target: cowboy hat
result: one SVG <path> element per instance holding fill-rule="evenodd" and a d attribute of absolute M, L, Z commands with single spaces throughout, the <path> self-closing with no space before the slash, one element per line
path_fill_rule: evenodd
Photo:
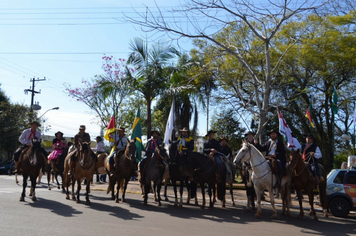
<path fill-rule="evenodd" d="M 267 135 L 269 136 L 273 133 L 276 133 L 278 137 L 279 135 L 280 137 L 280 135 L 279 131 L 278 131 L 274 129 L 270 131 L 270 133 L 269 131 Z"/>
<path fill-rule="evenodd" d="M 57 135 L 58 134 L 60 133 L 62 137 L 64 135 L 61 131 L 57 131 L 55 134 L 55 138 Z"/>
<path fill-rule="evenodd" d="M 79 129 L 84 129 L 85 131 L 86 127 L 85 125 L 81 125 L 80 124 Z"/>
<path fill-rule="evenodd" d="M 225 137 L 221 137 L 219 141 L 220 143 L 222 140 L 226 140 L 226 142 L 229 142 L 229 139 Z"/>
<path fill-rule="evenodd" d="M 247 134 L 246 132 L 244 136 L 246 137 L 250 134 L 254 136 L 256 134 L 251 131 L 248 131 Z"/>
<path fill-rule="evenodd" d="M 184 128 L 179 130 L 181 132 L 190 132 L 189 129 L 188 130 L 185 126 Z"/>
<path fill-rule="evenodd" d="M 160 136 L 160 134 L 157 130 L 153 130 L 151 131 L 151 135 L 152 137 L 153 133 L 157 133 L 158 136 Z"/>
<path fill-rule="evenodd" d="M 35 124 L 37 124 L 40 128 L 41 124 L 37 121 L 32 121 L 30 124 L 30 125 Z"/>
<path fill-rule="evenodd" d="M 206 138 L 209 134 L 213 133 L 213 134 L 217 133 L 217 131 L 211 130 L 209 130 L 207 134 L 205 136 Z"/>
<path fill-rule="evenodd" d="M 116 130 L 125 132 L 125 128 L 123 127 L 118 127 L 120 128 L 116 128 Z"/>
<path fill-rule="evenodd" d="M 315 138 L 313 134 L 305 134 L 304 136 L 305 138 L 309 137 L 313 139 L 314 141 L 315 139 Z"/>

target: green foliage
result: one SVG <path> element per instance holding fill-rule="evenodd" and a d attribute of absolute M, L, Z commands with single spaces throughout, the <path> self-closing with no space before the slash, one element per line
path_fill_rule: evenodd
<path fill-rule="evenodd" d="M 334 159 L 334 164 L 333 168 L 338 169 L 340 169 L 342 162 L 347 162 L 348 158 L 348 154 L 346 152 L 342 152 L 342 153 L 337 154 Z"/>
<path fill-rule="evenodd" d="M 222 111 L 213 116 L 211 124 L 211 129 L 217 131 L 217 137 L 220 138 L 225 137 L 229 139 L 229 143 L 228 144 L 231 149 L 235 151 L 237 151 L 240 147 L 242 142 L 242 138 L 245 130 L 246 129 L 240 128 L 240 123 L 236 117 L 235 111 L 231 109 L 226 109 L 228 110 L 223 109 Z"/>

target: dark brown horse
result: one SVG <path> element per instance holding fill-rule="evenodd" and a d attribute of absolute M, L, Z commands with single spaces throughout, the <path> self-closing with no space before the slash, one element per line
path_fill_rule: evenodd
<path fill-rule="evenodd" d="M 25 192 L 27 185 L 27 180 L 29 176 L 31 181 L 31 186 L 30 195 L 28 196 L 32 196 L 32 200 L 35 201 L 37 200 L 35 193 L 36 184 L 36 180 L 39 174 L 40 170 L 44 165 L 44 157 L 41 151 L 41 145 L 39 140 L 35 139 L 33 139 L 30 147 L 26 149 L 24 149 L 20 155 L 19 159 L 20 163 L 20 168 L 22 169 L 23 183 L 23 190 L 20 198 L 20 202 L 25 200 Z"/>
<path fill-rule="evenodd" d="M 114 156 L 115 166 L 116 166 L 115 171 L 113 176 L 109 177 L 109 184 L 108 188 L 112 193 L 112 198 L 117 204 L 119 201 L 119 194 L 120 188 L 123 188 L 122 202 L 126 202 L 125 198 L 125 194 L 129 180 L 133 175 L 136 169 L 135 164 L 136 166 L 136 147 L 135 140 L 131 140 L 127 145 L 126 149 L 124 151 L 116 152 Z M 115 183 L 117 183 L 117 190 L 116 195 L 114 195 L 115 191 L 114 192 Z M 109 162 L 108 157 L 106 161 L 106 166 L 109 166 Z M 110 176 L 108 169 L 107 171 L 108 175 Z"/>
<path fill-rule="evenodd" d="M 291 162 L 290 166 L 293 172 L 293 178 L 292 180 L 297 193 L 300 208 L 300 212 L 298 216 L 300 218 L 304 217 L 304 213 L 302 205 L 302 190 L 304 189 L 308 196 L 310 207 L 311 205 L 310 214 L 315 218 L 313 219 L 318 220 L 313 204 L 314 200 L 314 195 L 313 191 L 317 186 L 311 173 L 310 173 L 308 164 L 304 162 L 301 154 L 297 151 L 292 151 L 290 156 Z M 320 172 L 321 176 L 319 186 L 320 200 L 323 210 L 324 217 L 328 217 L 327 213 L 326 198 L 326 174 L 324 168 L 319 164 Z"/>
<path fill-rule="evenodd" d="M 79 139 L 79 149 L 72 152 L 68 154 L 65 160 L 64 165 L 64 173 L 68 173 L 70 169 L 69 163 L 70 163 L 72 155 L 76 155 L 77 161 L 76 161 L 74 174 L 70 175 L 64 174 L 64 184 L 66 191 L 66 199 L 70 199 L 69 197 L 69 193 L 68 189 L 71 182 L 72 182 L 72 193 L 71 193 L 73 201 L 74 199 L 78 203 L 80 203 L 80 197 L 81 183 L 84 178 L 87 184 L 86 189 L 86 204 L 90 204 L 89 196 L 90 188 L 90 183 L 95 172 L 95 164 L 90 147 L 91 142 L 87 143 L 86 142 L 82 143 Z M 75 197 L 74 192 L 74 187 L 76 181 L 78 186 L 77 189 L 77 198 Z"/>
<path fill-rule="evenodd" d="M 57 185 L 57 188 L 60 189 L 60 185 L 58 180 L 58 176 L 60 176 L 62 180 L 62 191 L 64 191 L 64 183 L 63 179 L 64 167 L 64 161 L 68 153 L 68 148 L 65 148 L 63 152 L 60 156 L 58 156 L 56 160 L 51 160 L 54 166 L 54 172 L 52 173 L 51 167 L 51 163 L 47 163 L 47 174 L 48 190 L 52 190 L 51 189 L 50 181 L 51 175 L 54 175 Z"/>

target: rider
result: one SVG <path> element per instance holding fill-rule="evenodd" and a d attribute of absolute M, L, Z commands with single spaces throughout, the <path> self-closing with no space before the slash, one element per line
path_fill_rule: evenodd
<path fill-rule="evenodd" d="M 318 160 L 323 157 L 322 156 L 320 149 L 315 142 L 315 138 L 313 134 L 308 134 L 304 136 L 307 138 L 306 139 L 306 143 L 302 145 L 301 150 L 303 157 L 304 161 L 308 163 L 311 172 L 314 177 L 315 182 L 319 185 L 320 175 Z"/>
<path fill-rule="evenodd" d="M 220 143 L 220 152 L 224 154 L 225 156 L 229 156 L 229 159 L 231 162 L 232 158 L 232 151 L 230 147 L 228 145 L 229 139 L 225 138 L 227 137 L 222 137 L 222 139 L 221 137 L 219 141 Z"/>
<path fill-rule="evenodd" d="M 205 137 L 208 137 L 208 141 L 205 143 L 204 144 L 204 150 L 203 150 L 206 155 L 209 155 L 214 157 L 216 166 L 216 177 L 218 182 L 222 181 L 221 180 L 221 176 L 220 178 L 219 171 L 221 170 L 222 164 L 220 157 L 218 154 L 218 152 L 222 151 L 220 149 L 220 145 L 218 141 L 214 138 L 216 131 L 210 130 L 209 130 Z"/>
<path fill-rule="evenodd" d="M 181 134 L 178 138 L 178 150 L 180 154 L 180 155 L 185 154 L 189 153 L 187 152 L 192 152 L 194 149 L 194 140 L 190 135 L 190 131 L 185 126 L 184 128 L 179 130 L 181 133 Z"/>
<path fill-rule="evenodd" d="M 60 131 L 56 132 L 55 135 L 56 139 L 55 137 L 52 142 L 54 143 L 52 144 L 58 143 L 56 142 L 60 141 L 64 134 Z"/>
<path fill-rule="evenodd" d="M 129 141 L 129 140 L 125 135 L 125 128 L 121 127 L 120 128 L 116 128 L 116 129 L 118 132 L 118 134 L 115 134 L 114 137 L 114 142 L 111 142 L 110 145 L 113 146 L 115 145 L 116 149 L 110 154 L 109 158 L 110 172 L 110 176 L 113 176 L 115 171 L 115 162 L 113 156 L 114 158 L 115 153 L 119 153 L 121 150 L 125 150 Z"/>
<path fill-rule="evenodd" d="M 148 157 L 151 157 L 153 153 L 154 153 L 157 146 L 163 143 L 160 137 L 160 133 L 156 130 L 152 130 L 151 133 L 152 138 L 148 140 L 148 141 L 146 144 L 144 151 L 145 151 L 145 155 L 141 161 L 140 164 L 140 176 L 143 176 L 143 172 L 142 174 L 146 161 L 147 162 Z"/>
<path fill-rule="evenodd" d="M 37 121 L 32 121 L 30 124 L 30 128 L 23 131 L 18 140 L 21 144 L 21 145 L 15 152 L 13 158 L 15 162 L 15 173 L 19 173 L 20 162 L 19 158 L 22 151 L 30 146 L 32 142 L 32 139 L 36 138 L 41 141 L 41 134 L 37 129 L 42 125 Z M 43 170 L 45 170 L 47 161 L 47 157 L 48 153 L 41 147 L 41 151 L 44 156 Z"/>
<path fill-rule="evenodd" d="M 281 185 L 282 178 L 285 173 L 286 159 L 286 152 L 285 147 L 283 141 L 277 139 L 280 135 L 280 133 L 276 130 L 272 130 L 272 131 L 268 133 L 268 134 L 270 138 L 266 143 L 262 145 L 258 144 L 258 140 L 256 139 L 255 138 L 255 143 L 258 150 L 262 152 L 265 151 L 267 157 L 271 157 L 276 160 L 278 180 L 276 187 L 280 187 Z"/>
<path fill-rule="evenodd" d="M 248 131 L 245 135 L 246 141 L 250 144 L 255 146 L 254 139 L 254 135 L 255 135 L 252 131 Z"/>
<path fill-rule="evenodd" d="M 89 133 L 85 133 L 86 127 L 85 125 L 80 125 L 79 128 L 79 132 L 75 135 L 74 139 L 74 143 L 73 148 L 71 145 L 71 148 L 70 152 L 79 150 L 79 139 L 81 139 L 81 142 L 85 142 L 89 143 L 91 141 Z M 73 153 L 75 154 L 72 154 L 71 159 L 69 163 L 69 168 L 68 175 L 72 175 L 70 174 L 74 172 L 75 165 L 77 160 L 77 153 Z"/>

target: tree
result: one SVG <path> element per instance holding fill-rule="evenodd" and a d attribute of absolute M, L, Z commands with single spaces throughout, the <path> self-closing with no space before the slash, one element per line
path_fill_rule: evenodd
<path fill-rule="evenodd" d="M 127 18 L 132 22 L 141 26 L 146 31 L 164 32 L 171 36 L 184 37 L 203 40 L 222 54 L 226 55 L 230 55 L 241 65 L 243 70 L 248 76 L 248 84 L 252 91 L 247 98 L 243 96 L 243 88 L 236 87 L 236 95 L 242 103 L 244 108 L 249 110 L 259 118 L 259 126 L 256 134 L 260 135 L 264 130 L 268 113 L 271 108 L 270 100 L 275 90 L 283 85 L 278 77 L 278 69 L 284 57 L 295 44 L 295 39 L 288 39 L 288 47 L 283 51 L 278 53 L 276 57 L 272 57 L 271 49 L 273 48 L 275 37 L 283 25 L 290 21 L 300 20 L 300 17 L 310 10 L 316 9 L 313 3 L 308 4 L 308 1 L 297 2 L 285 1 L 280 2 L 268 1 L 268 5 L 254 5 L 249 1 L 239 0 L 235 0 L 227 2 L 220 0 L 193 0 L 188 2 L 179 9 L 174 9 L 170 12 L 169 19 L 182 16 L 187 20 L 188 28 L 183 28 L 181 23 L 176 21 L 167 21 L 166 17 L 160 9 L 158 17 L 149 10 L 145 14 L 141 14 L 142 20 L 138 20 L 133 18 Z M 218 37 L 227 33 L 226 29 L 234 27 L 239 33 L 238 42 L 226 40 L 226 37 Z M 261 60 L 251 60 L 256 58 Z"/>
<path fill-rule="evenodd" d="M 242 138 L 244 131 L 245 133 L 245 129 L 241 128 L 240 127 L 240 122 L 235 118 L 237 117 L 235 111 L 231 109 L 223 109 L 221 112 L 217 113 L 212 117 L 212 121 L 211 128 L 212 129 L 217 131 L 217 136 L 220 138 L 225 137 L 229 139 L 229 146 L 232 150 L 236 151 L 240 148 L 242 141 L 241 136 Z"/>
<path fill-rule="evenodd" d="M 129 97 L 134 93 L 128 76 L 127 75 L 134 72 L 134 69 L 127 66 L 125 58 L 116 60 L 111 56 L 104 56 L 102 57 L 103 61 L 102 69 L 104 70 L 104 75 L 96 75 L 92 80 L 82 80 L 83 86 L 74 88 L 72 88 L 70 84 L 66 83 L 66 92 L 70 97 L 74 98 L 83 103 L 96 113 L 102 127 L 107 127 L 109 121 L 113 114 L 114 109 L 118 120 L 117 124 L 123 124 L 128 121 L 123 120 L 123 114 L 128 107 L 122 106 L 129 100 L 133 98 Z"/>
<path fill-rule="evenodd" d="M 175 58 L 179 54 L 177 50 L 166 43 L 160 42 L 149 48 L 144 40 L 135 37 L 130 43 L 130 48 L 131 52 L 127 61 L 128 65 L 132 65 L 135 71 L 132 71 L 128 74 L 133 87 L 137 91 L 142 95 L 146 102 L 147 112 L 146 124 L 147 128 L 147 136 L 150 135 L 152 127 L 152 115 L 151 108 L 153 99 L 160 95 L 166 87 L 170 72 L 169 67 L 171 60 Z"/>

